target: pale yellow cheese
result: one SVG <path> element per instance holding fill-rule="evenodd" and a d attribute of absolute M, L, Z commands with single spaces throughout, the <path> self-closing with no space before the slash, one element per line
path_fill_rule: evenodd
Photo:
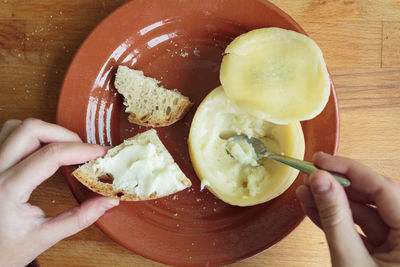
<path fill-rule="evenodd" d="M 263 28 L 248 32 L 234 39 L 226 49 L 221 66 L 220 81 L 228 97 L 238 105 L 257 117 L 279 124 L 310 119 L 319 114 L 325 106 L 328 100 L 330 92 L 330 78 L 321 51 L 314 41 L 303 34 L 278 28 Z"/>
<path fill-rule="evenodd" d="M 276 197 L 284 192 L 292 183 L 297 176 L 298 171 L 285 165 L 273 161 L 269 159 L 262 159 L 255 166 L 246 160 L 240 161 L 232 157 L 226 150 L 227 139 L 236 135 L 245 135 L 258 138 L 263 141 L 269 151 L 302 159 L 304 154 L 304 138 L 301 126 L 298 122 L 281 125 L 274 124 L 250 115 L 247 111 L 234 104 L 226 95 L 222 87 L 218 87 L 205 98 L 197 110 L 192 123 L 189 136 L 189 150 L 191 159 L 197 175 L 202 181 L 202 185 L 204 185 L 220 199 L 232 205 L 247 206 L 261 203 Z"/>

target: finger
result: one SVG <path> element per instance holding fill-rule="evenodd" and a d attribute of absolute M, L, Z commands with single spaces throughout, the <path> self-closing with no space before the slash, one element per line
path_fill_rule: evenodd
<path fill-rule="evenodd" d="M 16 120 L 12 119 L 5 122 L 3 126 L 1 131 L 0 132 L 0 147 L 5 140 L 11 133 L 13 131 L 21 124 L 21 122 L 20 120 Z"/>
<path fill-rule="evenodd" d="M 315 225 L 316 225 L 321 229 L 323 229 L 321 223 L 319 216 L 318 210 L 310 190 L 307 186 L 302 185 L 297 188 L 296 193 L 297 197 L 301 202 L 302 209 Z M 373 246 L 367 238 L 361 234 L 360 235 L 360 236 L 363 242 L 369 253 L 373 251 L 374 247 Z M 372 227 L 365 231 L 369 233 L 369 230 L 373 231 L 373 227 Z M 372 233 L 373 236 L 376 233 Z"/>
<path fill-rule="evenodd" d="M 30 118 L 23 121 L 5 140 L 0 151 L 0 172 L 4 171 L 35 151 L 44 143 L 61 142 L 82 142 L 77 134 L 60 126 L 42 121 L 37 119 Z"/>
<path fill-rule="evenodd" d="M 304 185 L 300 185 L 296 190 L 296 194 L 297 198 L 301 201 L 301 205 L 303 210 L 307 216 L 311 219 L 312 222 L 322 229 L 322 226 L 319 217 L 318 211 L 311 192 L 309 188 Z"/>
<path fill-rule="evenodd" d="M 388 233 L 388 228 L 387 226 L 380 217 L 376 209 L 359 203 L 357 202 L 351 201 L 349 202 L 352 213 L 353 218 L 356 224 L 359 225 L 362 230 L 367 237 L 368 241 L 375 247 L 380 245 L 386 241 Z M 322 228 L 317 208 L 314 199 L 310 190 L 306 185 L 302 185 L 297 188 L 296 193 L 297 197 L 302 203 L 302 207 L 304 211 L 307 215 L 318 227 Z"/>
<path fill-rule="evenodd" d="M 339 266 L 351 266 L 355 262 L 361 262 L 369 258 L 369 254 L 362 241 L 355 227 L 348 201 L 345 193 L 341 185 L 336 181 L 332 175 L 325 171 L 319 170 L 311 174 L 309 179 L 310 187 L 316 205 L 318 210 L 319 216 L 329 247 L 332 260 Z M 352 255 L 350 258 L 348 255 Z"/>
<path fill-rule="evenodd" d="M 362 240 L 364 244 L 364 245 L 370 254 L 373 253 L 373 252 L 375 248 L 371 243 L 369 239 L 361 233 L 360 234 L 359 233 L 360 237 Z"/>
<path fill-rule="evenodd" d="M 324 169 L 335 171 L 347 175 L 351 181 L 351 188 L 371 198 L 375 204 L 380 215 L 385 223 L 394 229 L 400 229 L 400 211 L 398 208 L 400 205 L 400 187 L 392 181 L 378 174 L 369 168 L 351 159 L 329 155 L 324 153 L 318 153 L 314 156 L 313 160 L 316 165 Z"/>
<path fill-rule="evenodd" d="M 374 204 L 374 201 L 372 197 L 362 192 L 360 192 L 356 190 L 351 187 L 346 187 L 345 190 L 347 195 L 349 199 L 363 204 Z M 318 161 L 321 153 L 322 154 L 324 154 L 322 153 L 323 152 L 317 153 L 313 155 L 314 161 Z M 308 185 L 309 187 L 309 176 L 305 176 L 304 180 L 304 184 Z M 323 163 L 320 163 L 320 165 L 323 165 Z"/>
<path fill-rule="evenodd" d="M 9 177 L 5 182 L 7 191 L 13 193 L 22 203 L 28 200 L 31 193 L 37 186 L 57 171 L 60 166 L 71 165 L 85 162 L 87 161 L 104 155 L 105 151 L 103 147 L 98 145 L 79 143 L 51 143 L 37 151 L 30 156 L 6 171 L 4 176 Z"/>
<path fill-rule="evenodd" d="M 385 242 L 387 238 L 389 230 L 387 225 L 383 221 L 379 215 L 376 209 L 359 203 L 358 202 L 350 201 L 350 205 L 355 223 L 360 226 L 360 227 L 366 236 L 369 242 L 375 247 L 379 246 Z"/>
<path fill-rule="evenodd" d="M 373 198 L 369 195 L 362 192 L 360 192 L 356 190 L 350 186 L 345 188 L 346 193 L 349 199 L 355 202 L 357 202 L 361 204 L 366 204 L 375 205 L 375 202 Z"/>
<path fill-rule="evenodd" d="M 86 201 L 79 206 L 68 211 L 62 213 L 55 217 L 48 219 L 41 228 L 38 234 L 47 240 L 45 245 L 48 249 L 50 247 L 59 241 L 84 229 L 91 225 L 109 209 L 118 205 L 120 201 L 107 197 L 99 196 Z"/>

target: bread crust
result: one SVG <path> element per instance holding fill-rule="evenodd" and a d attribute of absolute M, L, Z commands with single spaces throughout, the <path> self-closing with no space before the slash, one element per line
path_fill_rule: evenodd
<path fill-rule="evenodd" d="M 134 113 L 130 113 L 128 117 L 128 122 L 147 127 L 163 127 L 171 125 L 183 118 L 186 115 L 193 105 L 193 104 L 187 97 L 179 107 L 176 111 L 171 113 L 169 118 L 166 120 L 158 120 L 154 119 L 150 116 L 147 120 L 142 120 L 138 119 Z"/>
<path fill-rule="evenodd" d="M 181 93 L 176 89 L 167 89 L 160 85 L 161 82 L 154 78 L 148 77 L 144 75 L 143 71 L 132 69 L 126 66 L 120 65 L 117 71 L 114 83 L 116 89 L 124 98 L 125 111 L 129 113 L 128 121 L 135 124 L 148 127 L 164 127 L 172 124 L 183 118 L 193 105 L 189 98 Z"/>

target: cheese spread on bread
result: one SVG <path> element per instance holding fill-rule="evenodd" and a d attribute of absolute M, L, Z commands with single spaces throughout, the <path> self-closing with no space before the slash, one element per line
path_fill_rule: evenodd
<path fill-rule="evenodd" d="M 123 141 L 123 143 L 107 151 L 107 154 L 102 158 L 90 161 L 74 171 L 73 174 L 79 181 L 97 193 L 107 196 L 124 200 L 132 200 L 132 201 L 153 199 L 166 196 L 177 192 L 191 186 L 191 182 L 180 169 L 168 151 L 159 138 L 155 130 L 151 129 Z"/>
<path fill-rule="evenodd" d="M 111 154 L 107 155 L 103 158 L 99 158 L 93 165 L 93 170 L 96 171 L 99 169 L 106 173 L 110 174 L 114 177 L 113 184 L 115 188 L 128 191 L 137 195 L 150 195 L 154 193 L 158 195 L 165 195 L 175 190 L 183 190 L 186 186 L 177 179 L 169 179 L 169 177 L 174 177 L 179 170 L 177 164 L 172 164 L 167 160 L 166 153 L 157 153 L 155 144 L 147 143 L 149 144 L 126 146 L 116 154 Z"/>

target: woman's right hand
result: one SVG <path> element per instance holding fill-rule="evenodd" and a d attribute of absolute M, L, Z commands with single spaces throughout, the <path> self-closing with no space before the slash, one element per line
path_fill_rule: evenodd
<path fill-rule="evenodd" d="M 400 186 L 391 180 L 380 175 L 369 168 L 353 160 L 323 153 L 316 153 L 313 158 L 313 163 L 319 168 L 344 174 L 351 180 L 351 186 L 345 190 L 328 172 L 320 170 L 313 173 L 305 179 L 305 185 L 300 185 L 296 192 L 304 211 L 311 220 L 325 232 L 333 266 L 400 266 Z M 363 235 L 356 230 L 355 223 L 361 228 Z"/>

